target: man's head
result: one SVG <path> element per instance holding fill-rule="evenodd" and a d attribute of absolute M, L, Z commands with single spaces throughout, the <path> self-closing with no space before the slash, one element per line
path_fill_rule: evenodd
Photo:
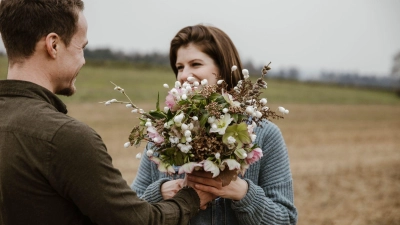
<path fill-rule="evenodd" d="M 22 61 L 30 56 L 34 53 L 36 44 L 41 38 L 53 32 L 57 34 L 68 47 L 72 37 L 77 30 L 77 24 L 79 16 L 79 12 L 83 10 L 84 4 L 81 0 L 1 0 L 0 5 L 0 32 L 7 52 L 8 58 L 11 64 Z"/>
<path fill-rule="evenodd" d="M 83 13 L 83 9 L 84 5 L 82 0 L 0 0 L 0 30 L 8 56 L 10 69 L 8 76 L 9 79 L 18 79 L 30 81 L 38 84 L 48 89 L 54 93 L 69 96 L 75 92 L 75 79 L 79 71 L 85 63 L 83 50 L 87 43 L 87 23 Z M 30 75 L 20 75 L 26 73 L 30 73 Z M 19 68 L 26 69 L 22 72 Z"/>

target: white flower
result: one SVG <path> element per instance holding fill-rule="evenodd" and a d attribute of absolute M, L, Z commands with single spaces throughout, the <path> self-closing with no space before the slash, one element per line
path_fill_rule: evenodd
<path fill-rule="evenodd" d="M 132 108 L 133 107 L 132 104 L 128 104 L 127 103 L 126 108 Z"/>
<path fill-rule="evenodd" d="M 188 143 L 192 141 L 192 138 L 190 137 L 186 137 L 186 142 Z"/>
<path fill-rule="evenodd" d="M 222 113 L 228 113 L 229 110 L 226 108 L 225 107 L 222 111 L 224 112 Z"/>
<path fill-rule="evenodd" d="M 211 124 L 215 122 L 215 116 L 212 116 L 208 118 L 208 123 L 209 123 Z"/>
<path fill-rule="evenodd" d="M 135 113 L 139 112 L 138 111 L 138 109 L 134 109 L 130 112 Z"/>
<path fill-rule="evenodd" d="M 257 136 L 258 135 L 252 134 L 250 135 L 252 142 L 254 142 Z"/>
<path fill-rule="evenodd" d="M 169 139 L 172 144 L 175 144 L 179 143 L 179 138 L 178 137 L 170 136 Z"/>
<path fill-rule="evenodd" d="M 195 168 L 195 167 L 199 167 L 203 166 L 199 163 L 194 162 L 191 162 L 184 164 L 179 168 L 179 172 L 178 172 L 179 174 L 186 173 L 192 173 Z"/>
<path fill-rule="evenodd" d="M 187 99 L 187 95 L 185 94 L 183 94 L 182 97 L 183 100 L 186 100 Z"/>
<path fill-rule="evenodd" d="M 169 87 L 169 85 L 167 84 L 163 84 L 163 87 L 168 89 Z"/>
<path fill-rule="evenodd" d="M 219 175 L 220 174 L 220 170 L 218 166 L 213 162 L 209 160 L 205 160 L 203 161 L 203 165 L 204 171 L 212 172 L 211 173 L 213 174 L 213 178 Z"/>
<path fill-rule="evenodd" d="M 261 118 L 262 117 L 262 113 L 260 111 L 256 111 L 255 114 L 255 115 L 257 118 Z"/>
<path fill-rule="evenodd" d="M 192 82 L 196 80 L 196 78 L 190 76 L 191 77 L 189 77 L 186 79 L 190 82 Z"/>
<path fill-rule="evenodd" d="M 220 153 L 216 153 L 215 156 L 216 159 L 219 159 L 220 157 Z"/>
<path fill-rule="evenodd" d="M 136 159 L 141 159 L 141 155 L 143 154 L 139 153 L 137 154 L 136 155 Z"/>
<path fill-rule="evenodd" d="M 180 114 L 174 117 L 174 122 L 181 125 L 181 123 L 184 117 L 184 115 L 185 114 L 181 113 Z"/>
<path fill-rule="evenodd" d="M 199 82 L 197 81 L 196 81 L 192 84 L 196 87 L 200 86 L 199 85 Z"/>
<path fill-rule="evenodd" d="M 228 166 L 229 170 L 240 169 L 240 164 L 234 159 L 226 159 L 221 162 L 221 170 L 224 170 L 225 168 L 225 163 Z"/>
<path fill-rule="evenodd" d="M 228 143 L 230 144 L 234 144 L 236 141 L 236 139 L 234 137 L 230 136 L 227 138 Z"/>
<path fill-rule="evenodd" d="M 219 85 L 223 83 L 225 81 L 223 80 L 218 80 L 217 83 Z"/>
<path fill-rule="evenodd" d="M 181 87 L 181 83 L 178 81 L 176 81 L 175 84 L 175 88 L 177 88 Z"/>
<path fill-rule="evenodd" d="M 192 118 L 195 122 L 196 120 L 197 122 L 198 118 L 197 116 L 193 116 Z"/>
<path fill-rule="evenodd" d="M 207 79 L 203 79 L 201 82 L 201 86 L 202 84 L 203 86 L 208 84 L 208 83 Z"/>
<path fill-rule="evenodd" d="M 266 98 L 262 98 L 260 101 L 261 104 L 264 105 L 267 103 L 267 99 Z"/>
<path fill-rule="evenodd" d="M 181 126 L 182 131 L 183 130 L 187 130 L 188 129 L 188 125 L 187 125 L 183 123 Z"/>
<path fill-rule="evenodd" d="M 169 108 L 166 106 L 164 108 L 164 112 L 167 113 L 168 113 Z"/>
<path fill-rule="evenodd" d="M 243 159 L 247 158 L 247 152 L 242 148 L 238 149 L 237 148 L 234 152 L 237 157 L 241 159 Z"/>
<path fill-rule="evenodd" d="M 170 90 L 170 92 L 173 96 L 177 96 L 178 94 L 178 90 L 175 88 L 174 88 Z"/>
<path fill-rule="evenodd" d="M 185 137 L 191 137 L 191 131 L 190 130 L 186 130 L 184 134 Z"/>
<path fill-rule="evenodd" d="M 289 112 L 290 111 L 281 106 L 278 107 L 279 112 L 281 112 L 283 114 L 288 114 Z"/>
<path fill-rule="evenodd" d="M 132 145 L 131 144 L 130 142 L 126 142 L 124 145 L 125 148 L 127 148 Z"/>
<path fill-rule="evenodd" d="M 149 149 L 148 151 L 147 149 L 146 155 L 149 157 L 153 156 L 154 152 L 153 150 Z"/>
<path fill-rule="evenodd" d="M 237 66 L 235 65 L 231 67 L 231 71 L 233 72 L 233 71 L 237 70 Z"/>
<path fill-rule="evenodd" d="M 224 114 L 226 115 L 222 118 L 216 120 L 215 122 L 217 126 L 217 128 L 212 127 L 210 130 L 211 134 L 213 132 L 217 132 L 221 135 L 225 134 L 225 131 L 226 129 L 233 120 L 233 118 L 231 118 L 230 114 Z"/>
<path fill-rule="evenodd" d="M 152 123 L 148 121 L 145 123 L 146 128 L 147 127 L 151 127 L 152 125 Z"/>
<path fill-rule="evenodd" d="M 188 153 L 189 150 L 193 148 L 192 147 L 190 144 L 183 144 L 181 143 L 177 145 L 178 147 L 181 151 L 181 152 L 186 153 Z"/>
<path fill-rule="evenodd" d="M 246 112 L 249 114 L 253 114 L 254 113 L 254 109 L 253 106 L 247 106 L 246 108 Z"/>
<path fill-rule="evenodd" d="M 242 73 L 244 76 L 248 76 L 249 75 L 249 71 L 247 69 L 243 69 L 242 72 Z"/>

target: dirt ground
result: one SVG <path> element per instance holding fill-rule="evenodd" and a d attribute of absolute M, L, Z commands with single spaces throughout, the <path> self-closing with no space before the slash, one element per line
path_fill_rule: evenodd
<path fill-rule="evenodd" d="M 378 105 L 298 105 L 292 104 L 284 106 L 291 111 L 283 120 L 274 121 L 281 129 L 288 148 L 294 182 L 295 204 L 298 209 L 300 225 L 310 224 L 333 225 L 393 225 L 400 224 L 400 106 Z M 121 172 L 129 185 L 135 176 L 139 162 L 135 157 L 137 153 L 142 152 L 144 145 L 139 148 L 132 147 L 127 149 L 123 147 L 131 129 L 137 122 L 137 115 L 131 113 L 124 106 L 118 105 L 106 106 L 99 104 L 68 104 L 70 115 L 88 124 L 99 132 L 107 146 L 114 164 Z M 148 104 L 144 109 L 150 109 Z"/>

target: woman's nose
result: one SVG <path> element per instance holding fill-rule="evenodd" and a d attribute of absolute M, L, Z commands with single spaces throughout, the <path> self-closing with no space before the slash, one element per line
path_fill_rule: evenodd
<path fill-rule="evenodd" d="M 178 75 L 178 80 L 182 83 L 186 81 L 187 81 L 188 77 L 194 76 L 193 75 L 189 69 L 183 69 Z"/>

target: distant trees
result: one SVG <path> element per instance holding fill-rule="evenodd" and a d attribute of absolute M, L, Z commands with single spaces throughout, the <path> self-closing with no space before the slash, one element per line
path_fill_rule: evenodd
<path fill-rule="evenodd" d="M 394 77 L 399 77 L 400 79 L 400 51 L 394 56 L 393 61 L 393 67 L 392 65 L 391 75 Z"/>

